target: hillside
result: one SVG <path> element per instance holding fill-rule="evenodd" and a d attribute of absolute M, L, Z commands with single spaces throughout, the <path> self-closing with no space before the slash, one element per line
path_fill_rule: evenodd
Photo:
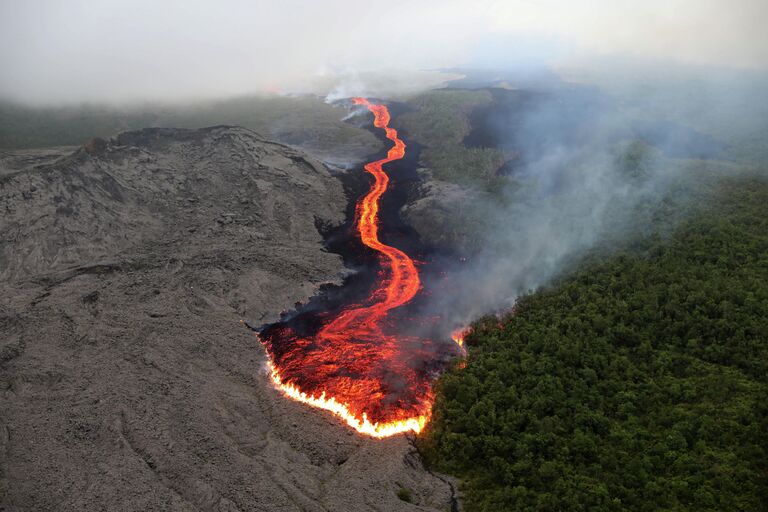
<path fill-rule="evenodd" d="M 360 437 L 332 417 L 284 398 L 274 389 L 266 371 L 264 349 L 242 322 L 273 322 L 281 312 L 313 295 L 322 283 L 339 282 L 345 270 L 340 256 L 326 251 L 318 226 L 342 223 L 348 204 L 340 182 L 324 165 L 302 153 L 243 128 L 220 126 L 197 130 L 154 128 L 122 133 L 111 139 L 93 139 L 74 151 L 56 150 L 13 152 L 0 159 L 0 389 L 0 509 L 15 510 L 355 510 L 406 510 L 411 506 L 396 494 L 407 487 L 409 500 L 427 510 L 442 510 L 451 504 L 451 486 L 425 471 L 406 437 L 381 441 Z"/>

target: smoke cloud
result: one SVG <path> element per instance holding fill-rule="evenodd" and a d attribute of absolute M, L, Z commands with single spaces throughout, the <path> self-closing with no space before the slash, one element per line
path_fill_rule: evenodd
<path fill-rule="evenodd" d="M 760 100 L 768 91 L 768 81 L 764 75 L 716 72 L 707 68 L 670 69 L 640 61 L 624 62 L 622 67 L 607 61 L 591 76 L 590 86 L 563 82 L 554 77 L 545 83 L 518 84 L 519 90 L 495 90 L 493 104 L 478 118 L 464 143 L 503 148 L 512 158 L 507 170 L 508 178 L 502 189 L 470 197 L 442 205 L 444 211 L 462 211 L 462 215 L 483 221 L 474 223 L 468 261 L 452 269 L 449 290 L 431 295 L 429 309 L 449 323 L 445 328 L 463 327 L 481 315 L 509 310 L 520 296 L 546 285 L 597 246 L 618 247 L 634 236 L 647 235 L 661 225 L 671 230 L 692 198 L 692 183 L 709 177 L 709 172 L 730 175 L 766 159 L 764 154 L 745 152 L 738 142 L 749 135 L 764 141 L 768 132 L 767 111 Z M 675 215 L 654 226 L 652 221 L 670 201 L 676 203 Z M 621 81 L 605 73 L 621 70 Z M 595 79 L 609 90 L 595 87 Z"/>

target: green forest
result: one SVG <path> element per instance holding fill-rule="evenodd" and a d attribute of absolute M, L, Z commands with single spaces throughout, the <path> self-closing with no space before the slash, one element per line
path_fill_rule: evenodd
<path fill-rule="evenodd" d="M 468 338 L 469 358 L 439 379 L 432 421 L 417 443 L 432 468 L 460 477 L 466 511 L 768 511 L 768 178 L 743 176 L 724 179 L 701 196 L 689 215 L 671 229 L 660 224 L 652 235 L 588 256 L 576 269 L 546 288 L 521 298 L 512 313 L 478 320 Z"/>

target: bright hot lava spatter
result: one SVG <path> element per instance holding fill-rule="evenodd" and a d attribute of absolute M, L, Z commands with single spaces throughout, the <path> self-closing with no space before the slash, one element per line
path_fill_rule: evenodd
<path fill-rule="evenodd" d="M 434 362 L 449 350 L 427 339 L 398 333 L 397 320 L 391 319 L 390 311 L 408 303 L 416 296 L 421 287 L 419 274 L 414 262 L 405 252 L 382 242 L 379 237 L 379 209 L 381 196 L 388 190 L 389 177 L 382 166 L 404 157 L 406 146 L 393 128 L 389 127 L 390 113 L 385 105 L 371 103 L 363 98 L 354 98 L 353 103 L 367 107 L 374 116 L 374 126 L 384 130 L 386 138 L 393 142 L 385 158 L 368 163 L 363 167 L 374 179 L 369 191 L 357 204 L 355 228 L 363 244 L 377 253 L 381 267 L 369 297 L 364 303 L 350 305 L 334 315 L 320 313 L 320 328 L 311 335 L 302 335 L 286 323 L 276 324 L 262 331 L 260 337 L 268 353 L 270 374 L 274 384 L 288 397 L 334 413 L 359 432 L 376 437 L 384 437 L 409 431 L 419 432 L 428 421 L 433 400 L 431 385 L 437 366 Z"/>

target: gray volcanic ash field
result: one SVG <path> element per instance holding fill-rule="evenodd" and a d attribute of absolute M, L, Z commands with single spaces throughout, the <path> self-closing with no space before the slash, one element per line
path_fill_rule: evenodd
<path fill-rule="evenodd" d="M 310 297 L 323 282 L 339 282 L 344 270 L 340 256 L 325 251 L 316 223 L 331 225 L 342 223 L 347 203 L 341 184 L 324 165 L 297 151 L 242 128 L 218 127 L 198 130 L 152 129 L 124 133 L 111 140 L 93 139 L 82 147 L 4 153 L 0 178 L 1 232 L 0 326 L 3 333 L 0 349 L 0 502 L 6 510 L 257 510 L 312 511 L 414 510 L 414 506 L 396 497 L 399 489 L 407 488 L 421 511 L 450 509 L 453 490 L 447 482 L 425 471 L 408 437 L 373 440 L 356 434 L 330 415 L 285 399 L 272 386 L 264 370 L 264 352 L 253 334 L 238 323 L 243 317 L 258 322 L 274 321 L 282 310 Z"/>

